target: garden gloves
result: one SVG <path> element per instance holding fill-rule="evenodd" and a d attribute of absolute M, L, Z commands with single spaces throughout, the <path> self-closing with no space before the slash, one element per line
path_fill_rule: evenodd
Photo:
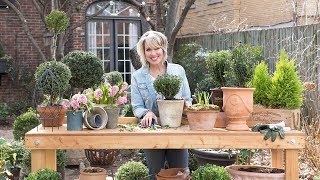
<path fill-rule="evenodd" d="M 255 124 L 257 125 L 253 126 L 251 130 L 254 132 L 259 132 L 265 134 L 264 139 L 264 140 L 268 140 L 271 136 L 271 140 L 273 143 L 276 139 L 278 133 L 281 139 L 284 139 L 285 135 L 285 132 L 282 126 L 271 126 L 267 124 Z"/>

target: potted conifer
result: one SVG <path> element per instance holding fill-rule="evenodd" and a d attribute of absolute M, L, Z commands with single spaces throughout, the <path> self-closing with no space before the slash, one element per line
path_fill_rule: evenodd
<path fill-rule="evenodd" d="M 159 76 L 155 79 L 154 83 L 154 87 L 157 92 L 165 98 L 162 100 L 157 100 L 158 109 L 159 109 L 160 122 L 161 126 L 178 127 L 181 125 L 181 121 L 184 103 L 184 100 L 179 99 L 181 100 L 175 98 L 175 96 L 179 91 L 180 88 L 182 84 L 182 81 L 180 77 L 176 75 L 172 75 L 166 74 L 165 75 Z"/>

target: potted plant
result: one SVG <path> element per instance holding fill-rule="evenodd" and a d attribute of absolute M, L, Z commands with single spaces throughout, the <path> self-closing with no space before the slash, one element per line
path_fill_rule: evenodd
<path fill-rule="evenodd" d="M 180 77 L 176 75 L 165 74 L 161 76 L 158 76 L 155 80 L 153 85 L 155 89 L 158 93 L 164 97 L 164 100 L 157 100 L 158 109 L 159 109 L 160 122 L 161 126 L 178 127 L 181 125 L 181 121 L 184 103 L 184 100 L 179 99 L 181 100 L 175 98 L 175 96 L 179 91 L 180 88 L 182 84 L 182 81 Z"/>
<path fill-rule="evenodd" d="M 222 167 L 210 164 L 206 164 L 208 165 L 201 166 L 193 172 L 192 173 L 192 180 L 199 180 L 210 179 L 215 180 L 213 179 L 226 180 L 231 180 L 231 177 L 226 170 Z"/>
<path fill-rule="evenodd" d="M 45 62 L 39 65 L 36 70 L 35 75 L 36 88 L 40 94 L 46 95 L 46 99 L 41 105 L 37 107 L 40 117 L 41 122 L 44 127 L 61 126 L 63 123 L 63 121 L 66 111 L 60 106 L 59 102 L 63 94 L 69 87 L 69 81 L 71 77 L 71 73 L 69 67 L 63 63 L 53 60 L 51 61 Z"/>
<path fill-rule="evenodd" d="M 106 173 L 107 173 L 105 169 L 100 167 L 90 167 L 82 169 L 81 168 L 80 173 L 79 180 L 105 180 L 106 178 Z"/>
<path fill-rule="evenodd" d="M 100 83 L 101 83 L 103 74 L 103 69 L 102 64 L 101 62 L 96 55 L 90 52 L 80 51 L 72 51 L 74 52 L 69 52 L 62 60 L 70 69 L 72 77 L 71 77 L 70 81 L 70 85 L 74 88 L 88 88 Z"/>
<path fill-rule="evenodd" d="M 220 166 L 226 166 L 234 164 L 236 161 L 238 156 L 237 152 L 230 149 L 192 149 L 191 152 L 194 153 L 194 156 L 196 159 L 198 167 L 201 166 L 208 164 L 212 164 Z"/>
<path fill-rule="evenodd" d="M 223 95 L 223 109 L 226 114 L 228 121 L 226 128 L 228 130 L 250 130 L 246 123 L 253 109 L 253 94 L 254 88 L 247 88 L 251 79 L 253 75 L 253 70 L 256 65 L 262 58 L 261 48 L 248 45 L 241 45 L 241 44 L 232 49 L 232 59 L 230 69 L 225 75 L 230 79 L 230 84 L 236 87 L 222 87 Z"/>
<path fill-rule="evenodd" d="M 92 105 L 89 98 L 87 98 L 86 94 L 83 94 L 80 93 L 73 95 L 71 99 L 70 100 L 64 99 L 61 104 L 63 108 L 67 110 L 66 115 L 67 113 L 67 130 L 81 130 L 83 126 L 83 111 L 86 109 L 90 109 L 90 108 Z"/>
<path fill-rule="evenodd" d="M 223 102 L 223 93 L 221 89 L 221 87 L 227 87 L 228 83 L 227 76 L 226 78 L 226 73 L 230 68 L 230 64 L 232 57 L 232 53 L 228 50 L 223 50 L 219 51 L 215 51 L 209 54 L 209 55 L 206 59 L 206 65 L 208 72 L 208 74 L 218 86 L 219 87 L 210 89 L 212 93 L 212 103 L 219 106 L 222 110 Z"/>
<path fill-rule="evenodd" d="M 61 177 L 60 173 L 57 172 L 53 170 L 45 168 L 46 169 L 40 169 L 37 171 L 29 174 L 27 178 L 24 179 L 27 180 L 49 180 L 47 179 L 54 180 L 60 180 L 61 178 Z"/>
<path fill-rule="evenodd" d="M 276 63 L 276 68 L 272 78 L 269 74 L 267 65 L 263 62 L 262 62 L 256 67 L 254 72 L 254 76 L 252 80 L 252 87 L 256 88 L 256 92 L 254 94 L 254 102 L 256 105 L 253 110 L 252 116 L 248 122 L 250 126 L 252 126 L 258 123 L 265 124 L 275 124 L 284 121 L 286 126 L 288 126 L 294 129 L 300 129 L 300 107 L 302 106 L 302 102 L 303 86 L 298 74 L 295 64 L 295 60 L 289 60 L 287 55 L 285 51 L 281 49 L 279 59 Z M 268 113 L 268 119 L 264 118 Z"/>
<path fill-rule="evenodd" d="M 211 97 L 211 93 L 209 96 L 209 93 L 205 92 L 199 92 L 197 95 L 197 103 L 187 107 L 185 111 L 187 115 L 188 119 L 189 126 L 191 130 L 212 130 L 214 127 L 215 122 L 220 109 L 219 106 L 212 104 L 209 103 Z"/>
<path fill-rule="evenodd" d="M 27 112 L 24 113 L 19 116 L 14 120 L 13 129 L 13 135 L 15 140 L 24 140 L 25 133 L 26 133 L 39 125 L 39 118 L 34 110 L 30 108 Z"/>
<path fill-rule="evenodd" d="M 148 168 L 143 164 L 141 162 L 129 161 L 119 167 L 116 173 L 115 178 L 117 180 L 141 180 L 145 179 L 145 180 L 149 179 Z"/>
<path fill-rule="evenodd" d="M 271 179 L 284 180 L 285 178 L 285 176 L 284 169 L 275 168 L 262 166 L 242 165 L 230 165 L 232 166 L 228 166 L 225 168 L 227 171 L 232 177 L 233 178 L 246 179 Z"/>
<path fill-rule="evenodd" d="M 113 129 L 117 127 L 120 110 L 119 106 L 127 103 L 127 93 L 128 83 L 121 81 L 118 84 L 114 85 L 112 85 L 107 82 L 102 83 L 98 86 L 92 89 L 90 88 L 85 90 L 85 92 L 93 102 L 95 105 L 99 105 L 103 107 L 107 113 L 108 117 L 108 122 L 106 127 L 109 129 Z"/>
<path fill-rule="evenodd" d="M 106 73 L 104 74 L 104 78 L 105 82 L 106 82 L 113 86 L 118 84 L 123 81 L 123 78 L 121 73 L 117 71 L 111 71 L 113 72 Z"/>

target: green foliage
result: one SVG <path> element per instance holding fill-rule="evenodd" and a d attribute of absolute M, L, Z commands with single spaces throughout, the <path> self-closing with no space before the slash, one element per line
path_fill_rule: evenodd
<path fill-rule="evenodd" d="M 180 88 L 182 84 L 182 81 L 180 77 L 176 75 L 173 75 L 165 74 L 161 76 L 159 76 L 157 77 L 154 82 L 154 87 L 157 92 L 164 96 L 166 100 L 171 100 L 175 99 L 174 96 L 178 93 Z"/>
<path fill-rule="evenodd" d="M 213 52 L 207 57 L 206 62 L 206 66 L 208 70 L 208 74 L 213 78 L 214 82 L 216 82 L 219 86 L 220 87 L 224 87 L 228 85 L 228 81 L 225 74 L 230 69 L 230 65 L 232 57 L 232 53 L 230 51 L 226 50 L 222 50 L 220 51 L 215 51 Z"/>
<path fill-rule="evenodd" d="M 57 10 L 52 10 L 50 14 L 45 17 L 45 22 L 47 26 L 48 29 L 56 35 L 61 33 L 61 32 L 65 31 L 69 24 L 69 18 L 66 14 L 65 12 Z"/>
<path fill-rule="evenodd" d="M 206 164 L 208 165 L 201 166 L 196 170 L 193 172 L 192 173 L 192 180 L 231 180 L 231 177 L 226 170 L 222 167 L 211 164 Z"/>
<path fill-rule="evenodd" d="M 271 78 L 268 71 L 268 67 L 266 63 L 263 61 L 259 64 L 258 64 L 254 70 L 253 81 L 252 79 L 251 86 L 255 88 L 256 88 L 254 92 L 253 98 L 255 104 L 260 104 L 264 106 L 268 106 L 269 102 L 268 95 L 269 92 L 270 94 L 271 84 L 272 86 Z"/>
<path fill-rule="evenodd" d="M 117 71 L 111 71 L 113 72 L 106 73 L 104 74 L 105 78 L 104 76 L 106 82 L 110 83 L 111 87 L 112 86 L 119 84 L 122 80 L 123 82 L 123 78 L 121 73 Z"/>
<path fill-rule="evenodd" d="M 320 173 L 316 176 L 315 176 L 313 180 L 320 180 Z"/>
<path fill-rule="evenodd" d="M 24 139 L 25 133 L 36 127 L 39 123 L 39 119 L 37 115 L 34 110 L 30 109 L 27 112 L 17 117 L 14 122 L 13 127 L 13 131 L 14 139 L 17 140 Z"/>
<path fill-rule="evenodd" d="M 198 167 L 198 164 L 195 156 L 193 152 L 189 149 L 188 150 L 189 157 L 188 160 L 188 166 L 191 172 L 195 171 Z"/>
<path fill-rule="evenodd" d="M 27 171 L 25 172 L 30 172 L 31 170 L 31 151 L 29 149 L 25 149 L 27 150 L 25 151 L 21 160 L 21 167 Z"/>
<path fill-rule="evenodd" d="M 26 180 L 60 180 L 61 178 L 61 177 L 60 173 L 50 169 L 44 168 L 46 169 L 41 169 L 35 172 L 29 174 L 27 178 L 24 179 Z"/>
<path fill-rule="evenodd" d="M 253 72 L 255 67 L 263 58 L 261 49 L 260 45 L 255 47 L 248 44 L 242 45 L 241 44 L 237 46 L 232 50 L 232 58 L 230 66 L 230 70 L 226 72 L 226 78 L 230 78 L 230 85 L 233 85 L 237 87 L 247 87 L 253 76 Z"/>
<path fill-rule="evenodd" d="M 197 97 L 197 104 L 194 104 L 188 107 L 187 109 L 194 110 L 219 110 L 220 108 L 219 106 L 212 104 L 210 104 L 211 94 L 207 92 L 198 92 Z"/>
<path fill-rule="evenodd" d="M 26 100 L 21 100 L 21 99 L 19 100 L 15 100 L 15 101 L 10 103 L 9 113 L 11 115 L 9 116 L 16 117 L 27 111 L 30 106 Z"/>
<path fill-rule="evenodd" d="M 0 103 L 0 120 L 5 120 L 9 115 L 9 107 L 7 103 Z"/>
<path fill-rule="evenodd" d="M 211 92 L 210 89 L 213 89 L 217 87 L 217 84 L 211 76 L 207 75 L 206 75 L 204 79 L 203 79 L 199 82 L 197 84 L 194 94 L 197 94 L 199 92 L 203 92 L 203 91 L 207 92 Z"/>
<path fill-rule="evenodd" d="M 15 154 L 15 158 L 11 158 L 10 161 L 11 161 L 12 165 L 16 166 L 21 167 L 22 161 L 24 157 L 23 157 L 26 151 L 27 151 L 24 145 L 24 141 L 20 140 L 16 141 L 15 139 L 11 144 L 12 152 L 13 150 L 12 154 Z"/>
<path fill-rule="evenodd" d="M 179 64 L 184 67 L 189 84 L 192 95 L 197 87 L 197 83 L 204 79 L 207 72 L 205 60 L 208 54 L 209 54 L 207 50 L 196 44 L 184 44 L 180 46 L 179 46 L 175 52 L 173 58 L 173 62 Z M 208 88 L 212 88 L 214 87 L 210 87 Z"/>
<path fill-rule="evenodd" d="M 300 108 L 302 104 L 302 96 L 303 88 L 301 80 L 299 78 L 298 73 L 296 69 L 294 60 L 289 60 L 285 50 L 281 50 L 280 54 L 280 58 L 276 65 L 276 69 L 272 78 L 272 84 L 270 92 L 268 96 L 270 103 L 269 105 L 273 108 L 282 108 L 293 109 Z"/>
<path fill-rule="evenodd" d="M 60 150 L 60 149 L 56 151 L 57 165 L 59 167 L 65 167 L 67 159 L 66 150 Z"/>
<path fill-rule="evenodd" d="M 62 94 L 70 87 L 69 82 L 71 78 L 71 72 L 68 66 L 61 62 L 60 62 L 53 60 L 54 61 L 45 62 L 39 65 L 36 70 L 35 75 L 34 75 L 37 87 L 43 90 L 43 93 L 49 95 L 51 99 L 50 101 L 51 105 L 57 97 L 62 96 Z M 46 74 L 49 72 L 46 70 L 50 70 L 53 74 Z"/>
<path fill-rule="evenodd" d="M 148 177 L 148 169 L 145 165 L 140 162 L 139 162 L 130 161 L 120 166 L 116 173 L 115 178 L 117 180 L 140 180 Z"/>
<path fill-rule="evenodd" d="M 124 108 L 123 113 L 124 117 L 134 117 L 132 106 L 131 104 L 128 104 L 124 105 Z"/>
<path fill-rule="evenodd" d="M 96 84 L 100 84 L 102 80 L 103 72 L 102 62 L 100 61 L 96 55 L 90 52 L 80 51 L 75 51 L 68 53 L 62 60 L 70 69 L 72 77 L 71 78 L 70 83 L 72 87 L 80 88 L 84 88 L 85 89 L 93 86 Z"/>
<path fill-rule="evenodd" d="M 12 148 L 8 142 L 3 138 L 0 138 L 0 179 L 7 179 L 7 177 L 11 175 L 10 170 L 12 166 L 10 159 L 15 159 L 16 155 L 15 153 L 14 155 Z"/>

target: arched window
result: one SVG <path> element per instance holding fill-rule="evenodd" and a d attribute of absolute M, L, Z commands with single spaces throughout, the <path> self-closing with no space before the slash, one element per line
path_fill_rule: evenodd
<path fill-rule="evenodd" d="M 94 15 L 95 16 L 86 23 L 86 46 L 87 50 L 94 53 L 102 60 L 104 69 L 105 72 L 118 71 L 122 73 L 125 81 L 130 83 L 131 77 L 131 73 L 133 69 L 129 56 L 129 50 L 135 46 L 141 33 L 141 24 L 140 15 L 137 9 L 128 3 L 117 1 L 99 1 L 92 4 L 87 8 L 86 17 Z"/>

